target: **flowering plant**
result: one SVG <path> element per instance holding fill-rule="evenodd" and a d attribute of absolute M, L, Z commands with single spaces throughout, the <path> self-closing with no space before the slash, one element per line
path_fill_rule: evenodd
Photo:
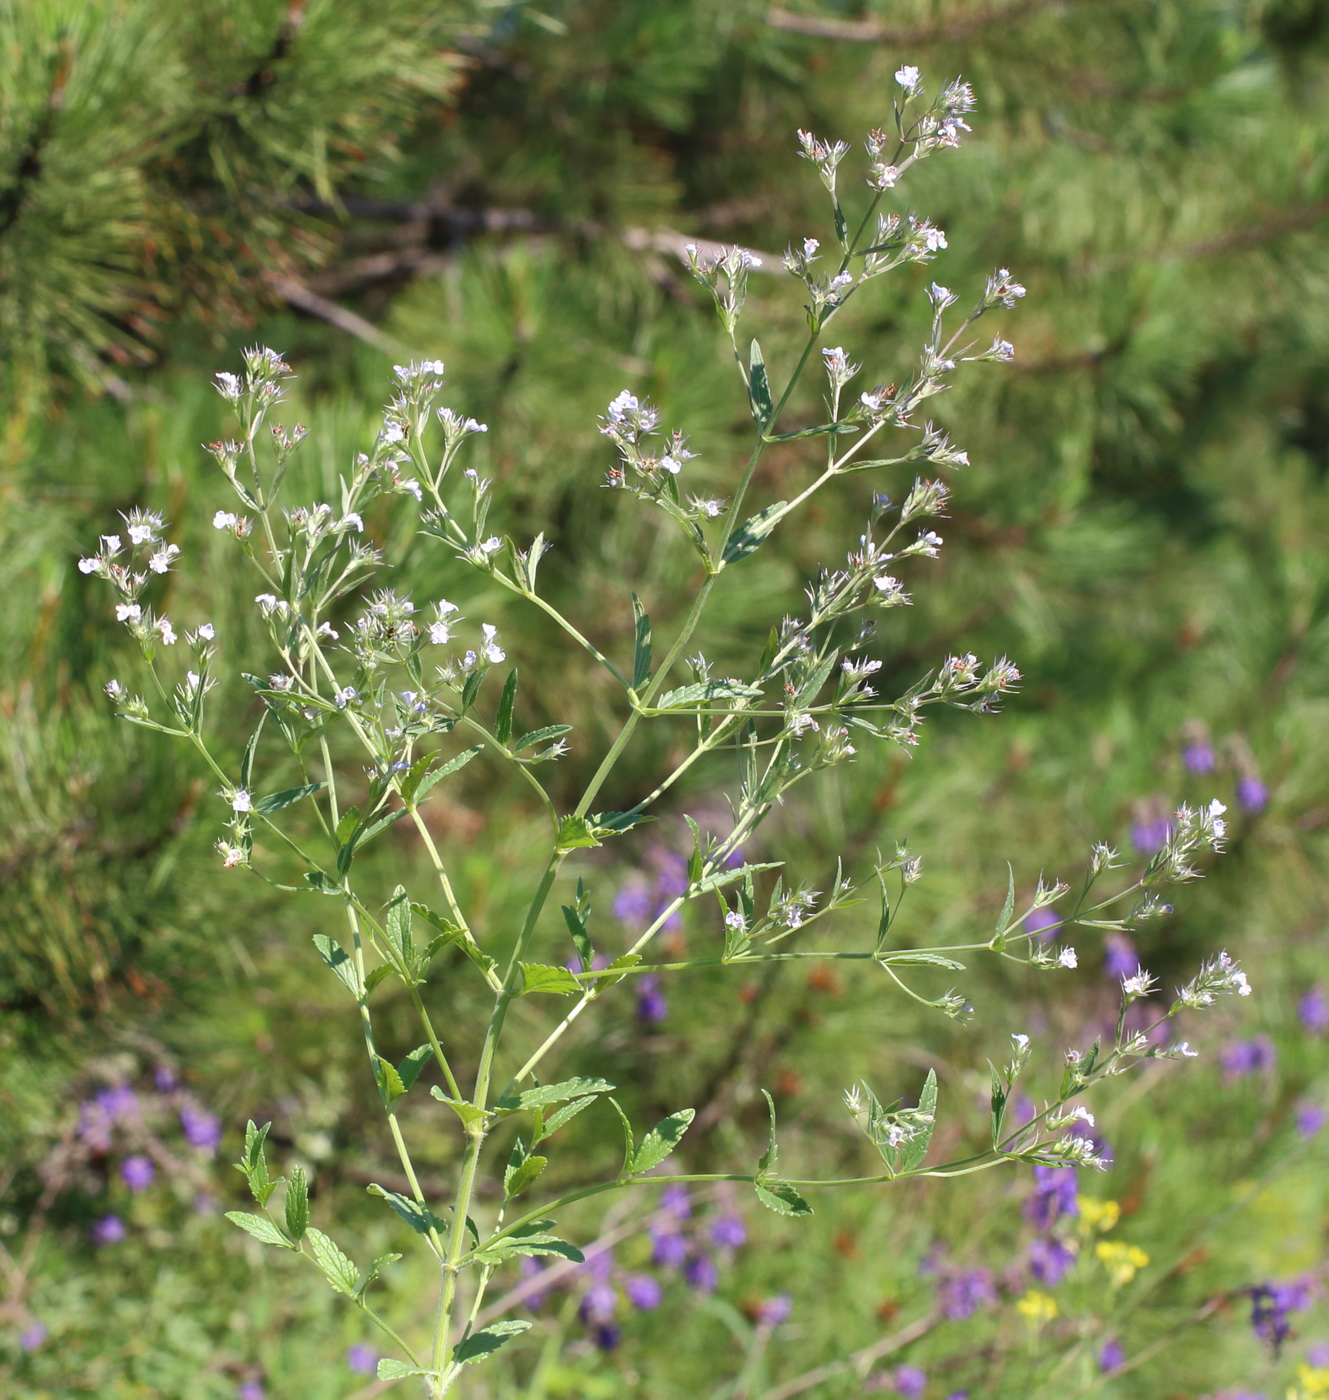
<path fill-rule="evenodd" d="M 374 1304 L 371 1287 L 397 1254 L 359 1266 L 311 1218 L 303 1168 L 273 1178 L 263 1128 L 249 1124 L 239 1165 L 259 1210 L 228 1217 L 262 1244 L 301 1255 L 382 1329 L 399 1354 L 377 1363 L 381 1379 L 413 1377 L 435 1398 L 531 1324 L 516 1318 L 480 1319 L 491 1278 L 518 1259 L 584 1257 L 554 1229 L 565 1206 L 605 1192 L 697 1182 L 745 1183 L 775 1213 L 808 1215 L 807 1192 L 917 1176 L 953 1177 L 1015 1159 L 1048 1169 L 1098 1163 L 1082 1092 L 1143 1061 L 1193 1053 L 1155 1033 L 1172 1016 L 1250 987 L 1226 952 L 1209 960 L 1150 1026 L 1128 1021 L 1127 1008 L 1156 990 L 1143 968 L 1124 973 L 1115 1038 L 1066 1052 L 1060 1082 L 1039 1111 L 1008 1120 L 1007 1107 L 1033 1056 L 1029 1036 L 1014 1034 L 1011 1060 L 991 1074 L 991 1146 L 963 1160 L 928 1164 L 939 1086 L 931 1071 L 910 1105 L 855 1082 L 844 1101 L 877 1158 L 868 1177 L 802 1181 L 780 1173 L 773 1100 L 769 1140 L 749 1171 L 662 1173 L 695 1116 L 684 1106 L 642 1134 L 601 1077 L 545 1077 L 567 1031 L 624 980 L 654 994 L 662 975 L 823 957 L 865 963 L 913 999 L 957 1019 L 970 1010 L 960 991 L 920 992 L 913 978 L 965 970 L 955 954 L 988 951 L 1051 974 L 1077 966 L 1075 949 L 1043 942 L 1036 917 L 1070 889 L 1041 881 L 1030 907 L 1017 910 L 1014 872 L 992 934 L 946 948 L 899 949 L 892 936 L 904 893 L 922 876 L 921 859 L 902 845 L 859 878 L 841 868 L 825 895 L 775 862 L 749 859 L 752 836 L 794 786 L 878 740 L 912 749 L 929 706 L 993 712 L 1021 678 L 1012 662 L 952 654 L 895 698 L 877 695 L 874 613 L 910 604 L 905 575 L 944 546 L 930 522 L 944 515 L 950 487 L 919 476 L 898 504 L 878 491 L 844 563 L 808 579 L 803 609 L 775 621 L 768 644 L 742 677 L 722 676 L 692 646 L 722 581 L 825 486 L 859 472 L 964 466 L 969 458 L 919 412 L 965 363 L 1011 360 L 1010 343 L 973 341 L 975 323 L 1026 294 L 1005 268 L 994 272 L 968 314 L 948 323 L 957 295 L 932 282 L 930 330 L 908 381 L 852 392 L 860 366 L 822 341 L 836 313 L 874 277 L 937 257 L 947 237 L 928 220 L 884 210 L 885 199 L 918 160 L 958 144 L 975 98 L 958 79 L 927 101 L 917 68 L 901 68 L 892 130 L 867 137 L 869 201 L 851 226 L 838 185 L 849 144 L 798 134 L 830 197 L 834 232 L 827 248 L 807 237 L 783 261 L 806 295 L 808 339 L 781 385 L 755 339 L 744 349 L 737 334 L 756 257 L 742 248 L 686 252 L 691 272 L 713 297 L 750 406 L 756 440 L 725 501 L 687 492 L 688 437 L 627 389 L 610 403 L 599 427 L 615 454 L 604 485 L 658 511 L 694 552 L 701 578 L 679 631 L 657 658 L 647 605 L 631 593 L 631 656 L 611 656 L 540 590 L 539 568 L 552 542 L 492 533 L 493 483 L 461 464 L 482 423 L 439 404 L 445 369 L 437 360 L 400 366 L 377 440 L 343 478 L 337 503 L 281 505 L 288 466 L 307 431 L 270 422 L 291 370 L 273 350 L 248 351 L 242 374 L 218 373 L 216 387 L 237 412 L 239 436 L 210 448 L 239 501 L 212 521 L 247 556 L 261 581 L 255 600 L 275 657 L 269 675 L 248 675 L 259 719 L 235 773 L 217 759 L 207 726 L 221 640 L 208 622 L 182 630 L 190 660 L 179 679 L 167 659 L 178 632 L 151 602 L 154 580 L 179 562 L 160 514 L 136 509 L 79 567 L 112 585 L 116 614 L 141 645 L 156 704 L 112 680 L 106 688 L 125 719 L 191 743 L 213 774 L 229 813 L 220 858 L 283 888 L 326 897 L 344 929 L 315 935 L 317 954 L 354 1003 L 367 1060 L 409 1191 L 370 1187 L 433 1255 L 438 1285 L 431 1337 L 406 1338 Z M 609 675 L 621 693 L 622 722 L 574 805 L 560 808 L 540 776 L 568 750 L 569 725 L 519 726 L 519 682 L 496 624 L 443 597 L 424 605 L 379 582 L 390 561 L 373 528 L 404 508 L 418 537 L 468 565 L 488 596 L 501 588 L 534 609 Z M 521 923 L 509 931 L 479 929 L 454 885 L 455 854 L 441 849 L 421 811 L 439 786 L 476 759 L 508 769 L 536 797 L 547 826 Z M 652 819 L 706 756 L 725 752 L 740 772 L 725 830 L 706 830 L 691 816 L 684 875 L 625 953 L 606 965 L 593 948 L 592 891 L 578 853 L 613 842 Z M 1112 933 L 1167 911 L 1160 889 L 1198 876 L 1192 857 L 1222 845 L 1223 807 L 1180 808 L 1163 842 L 1132 879 L 1101 884 L 1122 862 L 1099 844 L 1063 924 Z M 559 1129 L 590 1109 L 622 1127 L 622 1164 L 613 1176 L 530 1208 Z M 451 1203 L 430 1199 L 417 1173 L 399 1109 L 424 1077 L 465 1145 Z M 631 807 L 604 810 L 600 793 L 645 725 L 672 727 L 689 741 Z M 357 858 L 400 821 L 413 826 L 432 866 L 434 890 L 370 890 Z M 757 467 L 771 444 L 821 442 L 825 464 L 791 500 L 751 502 Z M 441 1033 L 430 997 L 447 949 L 457 952 L 489 1007 L 484 1026 Z M 412 1005 L 424 1041 L 396 1064 L 380 1053 L 375 1001 L 385 983 L 396 982 Z M 868 946 L 825 951 L 807 933 L 868 889 L 880 896 L 880 917 Z M 653 959 L 660 933 L 685 905 L 713 908 L 714 950 L 705 958 Z M 519 998 L 560 997 L 565 1008 L 536 1043 L 514 1045 L 507 1014 Z M 806 372 L 818 363 L 825 378 L 825 414 L 814 423 L 789 427 L 786 414 Z M 478 1210 L 490 1182 L 497 1208 Z"/>

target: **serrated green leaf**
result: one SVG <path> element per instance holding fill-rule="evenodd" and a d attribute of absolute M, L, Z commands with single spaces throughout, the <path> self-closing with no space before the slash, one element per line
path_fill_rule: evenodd
<path fill-rule="evenodd" d="M 351 958 L 339 944 L 327 935 L 315 934 L 313 940 L 326 965 L 331 969 L 358 1000 L 364 996 L 365 990 Z"/>
<path fill-rule="evenodd" d="M 397 1100 L 405 1095 L 406 1089 L 395 1066 L 381 1056 L 374 1055 L 374 1068 L 375 1078 L 385 1107 L 389 1107 Z"/>
<path fill-rule="evenodd" d="M 731 564 L 755 552 L 774 529 L 787 506 L 786 501 L 777 501 L 767 506 L 737 526 L 726 545 L 722 557 L 724 564 Z"/>
<path fill-rule="evenodd" d="M 1008 891 L 995 930 L 996 935 L 1001 936 L 1006 929 L 1012 916 L 1015 900 L 1015 885 L 1013 868 L 1008 861 Z"/>
<path fill-rule="evenodd" d="M 511 746 L 513 753 L 519 753 L 525 749 L 547 741 L 557 739 L 572 731 L 572 726 L 564 724 L 553 724 L 528 732 L 520 736 Z"/>
<path fill-rule="evenodd" d="M 655 816 L 640 812 L 605 812 L 591 814 L 587 819 L 593 834 L 602 837 L 622 834 L 644 824 L 658 820 Z"/>
<path fill-rule="evenodd" d="M 893 966 L 902 965 L 932 965 L 955 971 L 965 970 L 965 965 L 943 955 L 927 950 L 909 950 L 907 951 L 886 953 L 879 956 L 878 961 L 885 965 Z"/>
<path fill-rule="evenodd" d="M 411 921 L 411 903 L 405 886 L 398 885 L 394 890 L 387 907 L 384 923 L 385 936 L 397 957 L 400 969 L 409 969 L 415 955 Z"/>
<path fill-rule="evenodd" d="M 775 412 L 764 358 L 757 340 L 753 339 L 750 348 L 748 384 L 752 415 L 759 429 L 764 430 L 770 423 Z"/>
<path fill-rule="evenodd" d="M 513 1338 L 531 1327 L 531 1322 L 520 1319 L 510 1319 L 493 1323 L 480 1331 L 471 1333 L 454 1347 L 452 1355 L 453 1361 L 458 1364 L 470 1364 L 484 1360 Z"/>
<path fill-rule="evenodd" d="M 762 1093 L 768 1105 L 769 1121 L 769 1136 L 767 1150 L 760 1159 L 758 1165 L 758 1174 L 762 1175 L 774 1171 L 778 1164 L 778 1150 L 776 1138 L 776 1111 L 772 1095 L 763 1088 Z"/>
<path fill-rule="evenodd" d="M 303 1168 L 297 1165 L 292 1168 L 288 1177 L 284 1205 L 284 1213 L 287 1230 L 291 1237 L 298 1242 L 303 1236 L 308 1225 L 308 1184 L 306 1174 Z"/>
<path fill-rule="evenodd" d="M 565 853 L 574 849 L 600 846 L 600 842 L 591 830 L 586 818 L 575 814 L 568 814 L 560 818 L 556 844 L 558 852 Z"/>
<path fill-rule="evenodd" d="M 254 803 L 254 810 L 261 815 L 270 815 L 291 805 L 305 797 L 318 792 L 326 786 L 322 781 L 283 790 L 257 799 Z"/>
<path fill-rule="evenodd" d="M 375 1258 L 367 1268 L 363 1270 L 357 1285 L 356 1296 L 361 1299 L 372 1284 L 376 1281 L 383 1269 L 398 1261 L 403 1257 L 400 1253 L 389 1252 Z"/>
<path fill-rule="evenodd" d="M 585 1078 L 579 1077 L 553 1084 L 538 1086 L 514 1095 L 504 1095 L 496 1101 L 495 1108 L 504 1112 L 512 1112 L 561 1103 L 574 1097 L 591 1096 L 612 1092 L 616 1085 L 600 1078 Z"/>
<path fill-rule="evenodd" d="M 479 1263 L 494 1264 L 519 1256 L 558 1256 L 573 1262 L 584 1262 L 585 1256 L 577 1247 L 552 1235 L 536 1233 L 530 1235 L 506 1237 L 476 1251 L 473 1258 Z"/>
<path fill-rule="evenodd" d="M 486 1117 L 486 1112 L 470 1102 L 451 1097 L 439 1086 L 435 1085 L 430 1088 L 431 1096 L 453 1109 L 467 1127 L 483 1122 Z"/>
<path fill-rule="evenodd" d="M 634 621 L 634 653 L 631 685 L 634 691 L 639 691 L 650 679 L 652 656 L 652 634 L 650 620 L 638 595 L 633 591 L 631 598 Z"/>
<path fill-rule="evenodd" d="M 990 1124 L 992 1145 L 995 1149 L 1001 1141 L 1008 1098 L 1008 1093 L 996 1068 L 991 1066 Z"/>
<path fill-rule="evenodd" d="M 500 744 L 506 745 L 512 736 L 513 728 L 513 713 L 518 682 L 518 672 L 515 667 L 508 673 L 500 698 L 495 720 L 494 731 L 495 737 Z"/>
<path fill-rule="evenodd" d="M 746 864 L 732 869 L 720 869 L 703 878 L 691 886 L 691 893 L 698 894 L 720 889 L 736 882 L 749 880 L 754 875 L 763 871 L 782 868 L 782 862 Z"/>
<path fill-rule="evenodd" d="M 592 1094 L 574 1100 L 550 1115 L 540 1126 L 540 1130 L 536 1138 L 537 1142 L 545 1140 L 574 1117 L 583 1111 L 595 1101 L 596 1096 Z"/>
<path fill-rule="evenodd" d="M 530 1154 L 522 1157 L 520 1161 L 514 1162 L 510 1161 L 506 1170 L 504 1180 L 505 1195 L 509 1198 L 515 1198 L 535 1181 L 548 1165 L 547 1157 L 537 1154 Z"/>
<path fill-rule="evenodd" d="M 447 1230 L 447 1222 L 413 1199 L 391 1191 L 375 1183 L 367 1188 L 368 1193 L 385 1201 L 396 1214 L 415 1232 L 426 1236 L 432 1228 L 437 1231 Z"/>
<path fill-rule="evenodd" d="M 755 1182 L 755 1191 L 760 1202 L 769 1209 L 782 1215 L 799 1217 L 811 1215 L 813 1211 L 809 1203 L 790 1183 L 772 1179 Z"/>
<path fill-rule="evenodd" d="M 358 1271 L 353 1263 L 328 1236 L 313 1227 L 308 1227 L 305 1237 L 309 1244 L 314 1261 L 335 1290 L 348 1296 L 354 1297 Z"/>
<path fill-rule="evenodd" d="M 749 699 L 760 698 L 762 691 L 756 687 L 733 681 L 717 680 L 692 684 L 669 691 L 654 703 L 652 709 L 667 710 L 688 707 L 698 707 L 711 701 L 722 699 Z"/>
<path fill-rule="evenodd" d="M 912 1170 L 920 1164 L 926 1155 L 935 1127 L 935 1115 L 937 1099 L 937 1080 L 935 1071 L 930 1069 L 927 1075 L 916 1112 L 920 1126 L 920 1131 L 903 1146 L 900 1156 L 900 1171 Z"/>
<path fill-rule="evenodd" d="M 607 1100 L 614 1110 L 620 1120 L 625 1139 L 625 1148 L 621 1174 L 625 1175 L 629 1174 L 629 1165 L 635 1153 L 635 1141 L 630 1122 L 625 1112 L 615 1099 L 611 1096 Z"/>
<path fill-rule="evenodd" d="M 473 706 L 482 685 L 488 673 L 488 667 L 475 671 L 467 678 L 463 685 L 461 699 L 461 709 L 463 713 Z"/>
<path fill-rule="evenodd" d="M 433 1053 L 430 1045 L 424 1044 L 409 1053 L 396 1068 L 405 1093 L 411 1089 L 424 1068 L 430 1061 Z"/>
<path fill-rule="evenodd" d="M 579 993 L 582 989 L 576 978 L 566 968 L 549 965 L 521 963 L 522 979 L 521 995 L 541 993 L 565 995 Z"/>
<path fill-rule="evenodd" d="M 467 749 L 425 776 L 417 786 L 413 800 L 413 805 L 417 805 L 439 782 L 455 773 L 465 766 L 478 754 L 483 751 L 483 745 L 476 745 Z"/>
<path fill-rule="evenodd" d="M 695 1118 L 695 1109 L 688 1108 L 674 1113 L 665 1118 L 650 1131 L 632 1157 L 628 1170 L 634 1175 L 646 1172 L 667 1158 L 674 1150 Z"/>
<path fill-rule="evenodd" d="M 378 1380 L 392 1380 L 416 1376 L 424 1376 L 430 1374 L 427 1370 L 395 1359 L 383 1357 L 378 1360 L 376 1373 Z"/>
<path fill-rule="evenodd" d="M 224 1217 L 264 1244 L 283 1247 L 290 1247 L 290 1243 L 275 1224 L 266 1217 L 247 1212 L 237 1211 L 227 1211 Z"/>

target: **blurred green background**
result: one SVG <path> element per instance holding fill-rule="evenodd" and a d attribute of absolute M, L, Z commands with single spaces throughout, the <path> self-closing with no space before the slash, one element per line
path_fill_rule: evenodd
<path fill-rule="evenodd" d="M 651 397 L 693 438 L 692 486 L 725 496 L 749 443 L 746 405 L 710 308 L 676 256 L 687 239 L 742 243 L 770 256 L 751 284 L 747 324 L 786 368 L 803 332 L 798 288 L 777 269 L 786 244 L 828 233 L 823 190 L 796 153 L 795 128 L 853 141 L 887 119 L 898 65 L 919 63 L 930 86 L 962 73 L 979 95 L 972 137 L 909 175 L 899 201 L 948 231 L 943 259 L 871 284 L 833 328 L 873 384 L 906 373 L 927 320 L 931 277 L 970 297 L 999 264 L 1030 289 L 998 329 L 1017 346 L 1012 366 L 976 366 L 933 410 L 971 458 L 956 477 L 943 559 L 911 578 L 917 604 L 880 628 L 881 690 L 898 692 L 950 651 L 1013 656 L 1028 680 L 1003 717 L 939 716 L 914 756 L 873 748 L 780 812 L 759 847 L 825 889 L 841 852 L 859 866 L 906 835 L 927 866 L 897 928 L 919 947 L 986 936 L 1013 865 L 1019 887 L 1078 874 L 1093 840 L 1131 847 L 1176 802 L 1221 798 L 1233 809 L 1231 852 L 1134 941 L 1167 986 L 1223 946 L 1248 966 L 1256 994 L 1185 1027 L 1202 1058 L 1118 1082 L 1094 1104 L 1115 1165 L 1080 1189 L 1122 1207 L 1109 1239 L 1140 1246 L 1150 1264 L 1113 1287 L 1079 1216 L 1053 1230 L 1085 1244 L 1057 1284 L 1030 1274 L 1032 1182 L 1024 1169 L 817 1200 L 813 1220 L 791 1223 L 736 1197 L 696 1203 L 691 1258 L 714 1257 L 718 1285 L 651 1266 L 651 1203 L 573 1217 L 573 1239 L 614 1235 L 619 1268 L 663 1281 L 658 1309 L 619 1304 L 614 1347 L 577 1319 L 581 1282 L 543 1304 L 534 1343 L 475 1373 L 476 1395 L 852 1397 L 859 1394 L 1144 1397 L 1329 1392 L 1324 1249 L 1329 1193 L 1317 1116 L 1329 1101 L 1324 1008 L 1329 735 L 1329 5 L 1322 0 L 789 0 L 548 0 L 217 0 L 207 8 L 128 0 L 0 0 L 0 588 L 0 877 L 0 1394 L 30 1397 L 369 1397 L 364 1330 L 316 1276 L 264 1259 L 220 1218 L 243 1186 L 230 1168 L 245 1118 L 271 1119 L 278 1160 L 312 1169 L 316 1209 L 362 1257 L 402 1243 L 364 1186 L 395 1174 L 347 1005 L 310 950 L 323 910 L 218 868 L 219 809 L 202 766 L 163 739 L 113 721 L 101 684 L 134 675 L 134 645 L 74 562 L 133 503 L 163 511 L 185 556 L 168 589 L 171 615 L 216 623 L 229 675 L 261 667 L 264 643 L 237 555 L 208 523 L 229 496 L 202 444 L 230 431 L 209 377 L 254 342 L 279 348 L 299 372 L 296 413 L 312 426 L 292 495 L 326 498 L 352 454 L 372 441 L 394 360 L 445 359 L 452 407 L 490 424 L 473 463 L 497 480 L 496 528 L 551 534 L 550 591 L 605 646 L 630 646 L 629 580 L 665 637 L 690 597 L 691 564 L 670 538 L 599 489 L 608 458 L 594 419 L 624 386 Z M 1114 1015 L 1103 944 L 1084 932 L 1078 973 L 1041 979 L 977 960 L 962 985 L 977 1013 L 963 1028 L 927 1015 L 867 975 L 690 975 L 653 1020 L 624 987 L 563 1061 L 614 1078 L 641 1119 L 694 1103 L 702 1118 L 679 1156 L 698 1170 L 747 1170 L 765 1130 L 759 1086 L 776 1093 L 791 1173 L 853 1168 L 862 1156 L 839 1093 L 858 1077 L 894 1099 L 936 1066 L 943 1090 L 937 1144 L 957 1156 L 985 1133 L 985 1066 L 1018 1030 L 1036 1037 L 1035 1092 L 1055 1093 L 1061 1055 Z M 738 675 L 811 572 L 857 538 L 870 492 L 909 484 L 853 476 L 733 577 L 706 652 Z M 479 925 L 501 927 L 522 893 L 507 877 L 537 815 L 477 763 L 450 788 L 435 829 Z M 613 696 L 515 605 L 482 597 L 525 677 L 556 674 L 546 720 L 574 723 L 579 741 L 553 780 L 558 797 L 578 792 L 614 719 Z M 612 945 L 614 892 L 657 877 L 680 840 L 682 802 L 644 837 L 582 865 Z M 549 1177 L 563 1188 L 612 1169 L 613 1133 L 593 1116 Z M 426 1100 L 408 1115 L 431 1181 L 450 1181 L 460 1145 Z M 1291 1333 L 1278 1350 L 1251 1329 L 1251 1288 L 1283 1285 Z M 773 500 L 813 461 L 798 442 L 765 457 L 755 490 Z M 633 801 L 669 751 L 647 740 L 606 796 Z M 213 705 L 234 762 L 253 717 L 238 683 Z M 400 1265 L 388 1311 L 417 1327 L 427 1280 Z M 972 1317 L 944 1315 L 957 1269 L 988 1270 Z M 423 863 L 405 833 L 371 869 L 388 887 Z M 1058 1314 L 1039 1328 L 1018 1308 L 1031 1286 L 1053 1298 Z M 469 1015 L 461 977 L 434 989 L 445 1017 Z M 706 1232 L 737 1211 L 747 1242 L 715 1246 Z M 867 936 L 869 914 L 849 913 L 826 944 Z M 411 1043 L 405 1000 L 382 1013 L 404 1051 Z M 456 567 L 420 563 L 416 587 L 445 587 Z M 722 807 L 720 772 L 685 807 Z M 695 951 L 716 935 L 701 921 L 676 935 Z M 788 1321 L 761 1310 L 787 1293 Z M 1126 1365 L 1099 1362 L 1119 1338 Z"/>

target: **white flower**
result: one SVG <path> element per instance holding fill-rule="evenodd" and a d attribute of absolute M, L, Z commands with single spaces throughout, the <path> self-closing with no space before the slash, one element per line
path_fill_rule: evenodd
<path fill-rule="evenodd" d="M 104 687 L 105 693 L 114 701 L 120 701 L 126 693 L 125 689 L 117 679 L 111 679 Z"/>
<path fill-rule="evenodd" d="M 339 709 L 344 709 L 349 703 L 357 698 L 357 692 L 353 687 L 347 686 L 336 691 L 333 698 L 335 703 Z"/>
<path fill-rule="evenodd" d="M 672 455 L 667 454 L 659 459 L 658 466 L 674 475 L 678 475 L 681 469 L 681 462 Z"/>
<path fill-rule="evenodd" d="M 810 260 L 816 255 L 820 245 L 819 240 L 809 237 L 803 240 L 803 255 L 805 260 Z"/>
<path fill-rule="evenodd" d="M 223 868 L 231 868 L 242 863 L 244 859 L 244 852 L 242 848 L 220 839 L 216 844 L 215 848 L 222 857 Z"/>
<path fill-rule="evenodd" d="M 354 529 L 357 533 L 363 532 L 363 519 L 358 513 L 350 512 L 339 523 L 338 530 Z"/>
<path fill-rule="evenodd" d="M 723 511 L 726 503 L 722 500 L 703 498 L 693 496 L 688 499 L 690 504 L 695 511 L 710 518 L 717 518 Z"/>
<path fill-rule="evenodd" d="M 120 537 L 116 535 L 104 535 L 99 538 L 102 547 L 101 552 L 103 558 L 109 558 L 119 553 L 122 547 Z"/>
<path fill-rule="evenodd" d="M 1011 1038 L 1015 1045 L 1017 1051 L 1020 1052 L 1027 1050 L 1030 1044 L 1030 1037 L 1026 1034 L 1016 1033 L 1012 1033 Z"/>
<path fill-rule="evenodd" d="M 255 600 L 264 616 L 268 616 L 285 608 L 285 604 L 274 595 L 267 593 L 256 595 Z"/>
<path fill-rule="evenodd" d="M 935 252 L 948 246 L 946 235 L 941 229 L 926 227 L 923 231 L 925 245 L 929 251 Z"/>
<path fill-rule="evenodd" d="M 1231 989 L 1236 991 L 1238 995 L 1245 997 L 1251 994 L 1252 989 L 1245 973 L 1240 971 L 1234 971 L 1230 977 Z"/>
<path fill-rule="evenodd" d="M 85 575 L 102 572 L 104 568 L 103 560 L 96 556 L 80 558 L 78 562 L 78 569 Z"/>
<path fill-rule="evenodd" d="M 639 400 L 628 391 L 624 390 L 608 405 L 607 415 L 612 422 L 619 423 L 623 422 L 629 413 L 637 411 L 639 407 Z"/>
<path fill-rule="evenodd" d="M 115 605 L 116 619 L 122 622 L 136 622 L 140 619 L 142 610 L 140 605 L 133 603 Z"/>
<path fill-rule="evenodd" d="M 419 482 L 412 478 L 400 479 L 396 484 L 399 490 L 407 494 L 411 494 L 418 502 L 422 501 L 422 489 Z"/>
<path fill-rule="evenodd" d="M 150 542 L 153 537 L 153 526 L 146 521 L 128 524 L 127 531 L 131 543 L 137 545 Z"/>
<path fill-rule="evenodd" d="M 742 931 L 746 929 L 747 925 L 744 915 L 739 910 L 732 910 L 726 913 L 724 920 L 726 927 L 736 931 Z"/>
<path fill-rule="evenodd" d="M 1198 1056 L 1198 1052 L 1192 1049 L 1188 1041 L 1181 1041 L 1169 1049 L 1168 1053 L 1178 1058 L 1194 1058 Z"/>
<path fill-rule="evenodd" d="M 867 182 L 871 187 L 881 190 L 887 190 L 895 187 L 899 179 L 899 170 L 894 164 L 874 163 L 871 168 L 872 173 Z"/>
<path fill-rule="evenodd" d="M 476 548 L 479 553 L 484 556 L 488 556 L 501 548 L 502 540 L 497 536 L 493 536 L 477 544 Z"/>
<path fill-rule="evenodd" d="M 155 574 L 166 574 L 173 559 L 179 555 L 180 549 L 176 544 L 167 544 L 153 554 L 149 560 L 149 567 Z"/>
<path fill-rule="evenodd" d="M 1080 1121 L 1093 1128 L 1096 1123 L 1095 1117 L 1089 1109 L 1083 1106 L 1078 1106 L 1069 1112 L 1067 1121 Z"/>
<path fill-rule="evenodd" d="M 293 682 L 293 677 L 287 674 L 275 673 L 268 676 L 269 687 L 274 690 L 279 691 L 288 691 L 292 688 Z"/>
<path fill-rule="evenodd" d="M 505 658 L 505 653 L 496 643 L 497 628 L 490 624 L 482 624 L 482 651 L 486 660 L 492 664 L 501 663 Z"/>
<path fill-rule="evenodd" d="M 159 618 L 155 625 L 163 645 L 174 645 L 177 639 L 172 625 L 167 618 Z"/>
<path fill-rule="evenodd" d="M 316 636 L 325 636 L 334 641 L 339 639 L 339 633 L 326 621 L 321 623 L 316 631 Z"/>
<path fill-rule="evenodd" d="M 815 731 L 819 729 L 818 723 L 810 713 L 795 713 L 790 720 L 791 733 L 795 736 L 801 736 L 809 730 Z"/>
<path fill-rule="evenodd" d="M 403 441 L 406 435 L 405 428 L 401 423 L 394 420 L 387 420 L 380 434 L 380 441 L 391 444 Z"/>
<path fill-rule="evenodd" d="M 903 65 L 894 75 L 895 81 L 911 96 L 918 88 L 920 81 L 920 69 L 914 65 Z"/>
<path fill-rule="evenodd" d="M 1058 965 L 1065 968 L 1072 969 L 1078 967 L 1078 960 L 1075 948 L 1063 948 L 1059 954 L 1057 960 Z"/>
<path fill-rule="evenodd" d="M 222 371 L 215 374 L 215 386 L 222 397 L 232 402 L 238 402 L 242 389 L 242 382 L 237 375 Z"/>
<path fill-rule="evenodd" d="M 243 788 L 239 788 L 228 794 L 224 791 L 221 795 L 229 799 L 232 811 L 238 814 L 242 814 L 250 812 L 252 808 L 251 794 Z"/>
<path fill-rule="evenodd" d="M 1153 978 L 1141 965 L 1137 965 L 1137 972 L 1133 975 L 1122 979 L 1122 993 L 1128 997 L 1137 997 L 1147 995 L 1152 988 Z"/>
<path fill-rule="evenodd" d="M 427 629 L 428 641 L 434 645 L 444 645 L 448 643 L 451 637 L 449 623 L 440 620 L 429 624 Z"/>

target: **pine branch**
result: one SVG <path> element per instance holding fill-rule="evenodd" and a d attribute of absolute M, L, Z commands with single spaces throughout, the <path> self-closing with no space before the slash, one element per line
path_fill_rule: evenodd
<path fill-rule="evenodd" d="M 69 39 L 59 39 L 53 59 L 52 83 L 41 116 L 20 155 L 13 184 L 0 195 L 0 237 L 8 232 L 18 220 L 28 197 L 41 174 L 43 151 L 52 138 L 57 118 L 64 107 L 72 53 Z"/>

